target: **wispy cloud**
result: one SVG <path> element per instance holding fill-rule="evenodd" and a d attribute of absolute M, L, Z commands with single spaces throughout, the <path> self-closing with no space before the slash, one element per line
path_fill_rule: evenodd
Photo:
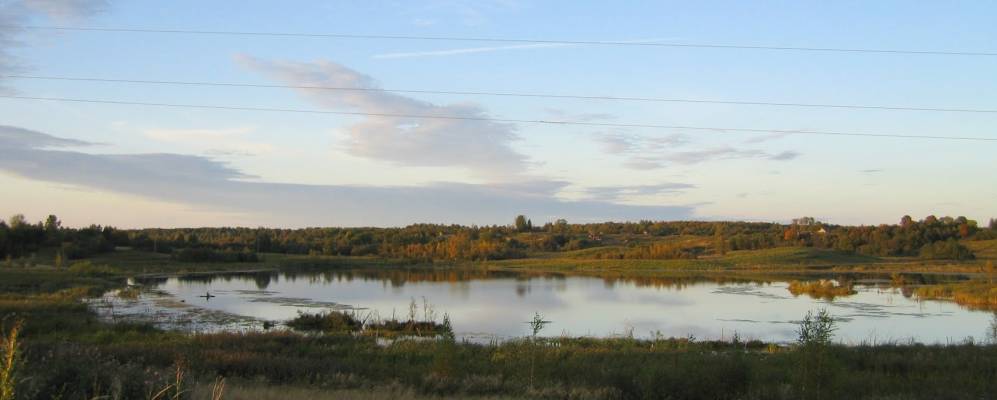
<path fill-rule="evenodd" d="M 109 8 L 111 2 L 107 0 L 14 0 L 12 1 L 0 1 L 0 74 L 21 72 L 29 68 L 25 64 L 10 53 L 10 49 L 22 45 L 22 35 L 24 31 L 17 27 L 27 23 L 32 18 L 39 16 L 59 21 L 73 21 L 94 15 Z M 0 78 L 0 92 L 11 92 L 12 90 L 3 86 L 2 78 Z"/>
<path fill-rule="evenodd" d="M 343 92 L 299 90 L 300 95 L 319 106 L 336 110 L 351 109 L 366 113 L 404 115 L 428 115 L 453 118 L 449 119 L 432 119 L 386 116 L 371 116 L 346 128 L 349 137 L 344 147 L 351 155 L 384 161 L 405 166 L 431 166 L 464 167 L 479 177 L 491 180 L 509 181 L 523 174 L 527 166 L 527 158 L 513 149 L 511 144 L 518 139 L 515 125 L 489 121 L 487 111 L 478 105 L 467 103 L 438 105 L 383 91 L 349 91 Z M 272 61 L 246 56 L 238 56 L 238 62 L 246 67 L 286 84 L 305 86 L 327 86 L 361 88 L 378 88 L 373 78 L 331 61 L 302 62 Z"/>
<path fill-rule="evenodd" d="M 610 132 L 597 134 L 595 139 L 604 151 L 610 154 L 623 154 L 638 157 L 642 154 L 657 153 L 674 149 L 682 146 L 688 143 L 690 139 L 686 135 L 678 134 L 673 134 L 665 136 L 646 136 L 633 134 L 625 132 Z"/>
<path fill-rule="evenodd" d="M 323 225 L 350 226 L 392 226 L 423 222 L 486 224 L 506 223 L 515 214 L 528 214 L 536 221 L 564 218 L 580 221 L 606 220 L 671 219 L 689 218 L 694 210 L 694 206 L 639 206 L 614 204 L 600 201 L 563 201 L 554 197 L 567 183 L 555 181 L 536 181 L 511 184 L 480 184 L 439 183 L 420 187 L 388 187 L 286 184 L 246 181 L 247 175 L 225 164 L 206 157 L 164 153 L 156 154 L 95 154 L 72 151 L 71 147 L 87 143 L 20 128 L 0 125 L 0 170 L 30 179 L 97 189 L 140 196 L 156 200 L 196 205 L 218 212 L 247 215 L 236 223 L 244 225 L 316 226 Z"/>
<path fill-rule="evenodd" d="M 607 186 L 589 187 L 584 190 L 584 196 L 588 199 L 596 201 L 616 202 L 623 201 L 633 197 L 656 196 L 681 193 L 690 189 L 696 188 L 696 185 L 685 183 L 660 183 L 662 184 L 648 185 L 614 186 Z"/>
<path fill-rule="evenodd" d="M 625 133 L 605 133 L 596 136 L 596 141 L 607 154 L 617 155 L 625 157 L 623 165 L 628 168 L 640 170 L 649 170 L 662 168 L 670 164 L 690 165 L 719 160 L 756 158 L 777 161 L 787 161 L 799 157 L 801 153 L 794 151 L 784 151 L 776 153 L 770 153 L 759 149 L 739 148 L 728 145 L 715 146 L 698 149 L 685 149 L 693 143 L 688 136 L 680 134 L 674 134 L 667 136 L 648 136 Z"/>

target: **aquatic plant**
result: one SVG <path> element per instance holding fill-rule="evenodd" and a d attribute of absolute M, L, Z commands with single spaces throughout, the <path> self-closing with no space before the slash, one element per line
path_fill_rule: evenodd
<path fill-rule="evenodd" d="M 930 299 L 951 300 L 961 305 L 971 308 L 997 310 L 997 286 L 983 279 L 967 281 L 918 287 L 914 293 L 921 299 Z"/>
<path fill-rule="evenodd" d="M 829 300 L 839 296 L 848 296 L 856 293 L 851 282 L 845 282 L 838 284 L 831 280 L 823 280 L 802 282 L 794 280 L 789 283 L 788 289 L 793 296 L 798 296 L 802 294 L 806 294 L 813 298 L 818 299 L 822 298 Z"/>
<path fill-rule="evenodd" d="M 350 313 L 339 311 L 332 311 L 316 313 L 305 313 L 299 311 L 297 317 L 287 322 L 286 325 L 291 328 L 302 331 L 316 331 L 330 333 L 344 333 L 362 330 L 363 325 L 354 313 Z"/>
<path fill-rule="evenodd" d="M 536 312 L 532 320 L 527 322 L 530 326 L 532 331 L 532 336 L 535 340 L 539 333 L 544 327 L 553 321 L 544 320 L 543 316 L 540 312 Z"/>

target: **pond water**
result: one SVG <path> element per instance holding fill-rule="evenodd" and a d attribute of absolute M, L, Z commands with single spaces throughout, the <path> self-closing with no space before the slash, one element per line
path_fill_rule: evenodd
<path fill-rule="evenodd" d="M 550 322 L 541 335 L 608 336 L 631 334 L 646 338 L 658 332 L 667 337 L 695 336 L 700 339 L 730 339 L 735 332 L 740 338 L 782 342 L 794 340 L 796 324 L 809 310 L 825 308 L 838 320 L 835 340 L 851 344 L 915 340 L 924 343 L 958 343 L 968 339 L 986 340 L 995 317 L 993 312 L 968 310 L 950 302 L 916 300 L 910 291 L 889 287 L 881 282 L 860 280 L 854 295 L 825 300 L 790 294 L 787 281 L 756 281 L 709 278 L 610 279 L 601 277 L 478 272 L 392 270 L 388 271 L 343 271 L 316 273 L 258 273 L 189 278 L 171 278 L 142 282 L 148 287 L 188 307 L 233 315 L 240 321 L 283 321 L 295 317 L 299 311 L 315 312 L 327 309 L 351 309 L 385 318 L 407 319 L 414 301 L 418 319 L 428 316 L 440 321 L 444 313 L 450 315 L 456 335 L 473 340 L 500 339 L 527 335 L 530 329 L 526 322 L 538 311 Z M 200 297 L 210 292 L 213 298 Z"/>

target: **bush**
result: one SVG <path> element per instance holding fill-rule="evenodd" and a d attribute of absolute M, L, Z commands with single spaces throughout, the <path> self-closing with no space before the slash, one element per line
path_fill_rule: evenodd
<path fill-rule="evenodd" d="M 930 243 L 922 247 L 919 254 L 920 258 L 925 259 L 941 259 L 964 260 L 971 260 L 976 258 L 971 250 L 959 243 L 954 239 Z"/>
<path fill-rule="evenodd" d="M 297 317 L 287 322 L 287 326 L 300 331 L 311 331 L 331 333 L 344 333 L 358 331 L 362 329 L 363 325 L 361 321 L 352 314 L 343 312 L 333 311 L 321 313 L 299 313 Z"/>

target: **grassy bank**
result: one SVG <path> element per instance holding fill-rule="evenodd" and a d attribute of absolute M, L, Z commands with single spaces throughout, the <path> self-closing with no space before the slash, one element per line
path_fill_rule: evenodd
<path fill-rule="evenodd" d="M 339 335 L 305 336 L 283 332 L 263 334 L 220 334 L 189 336 L 134 330 L 119 330 L 99 335 L 81 335 L 68 342 L 26 337 L 25 381 L 18 392 L 44 399 L 56 393 L 47 388 L 58 388 L 70 398 L 89 398 L 98 394 L 140 398 L 169 382 L 178 359 L 182 361 L 190 381 L 206 385 L 223 375 L 234 387 L 284 386 L 306 393 L 313 390 L 383 391 L 390 387 L 413 396 L 501 396 L 515 398 L 579 398 L 602 399 L 672 398 L 704 399 L 749 398 L 763 399 L 816 398 L 818 394 L 804 388 L 803 382 L 821 381 L 821 398 L 983 398 L 997 390 L 997 346 L 967 345 L 943 347 L 923 346 L 830 347 L 824 355 L 824 368 L 802 377 L 796 368 L 806 354 L 795 349 L 769 346 L 762 343 L 698 342 L 681 339 L 526 339 L 495 345 L 478 345 L 438 341 L 397 341 L 384 346 L 372 338 Z M 76 361 L 53 364 L 54 359 Z"/>

